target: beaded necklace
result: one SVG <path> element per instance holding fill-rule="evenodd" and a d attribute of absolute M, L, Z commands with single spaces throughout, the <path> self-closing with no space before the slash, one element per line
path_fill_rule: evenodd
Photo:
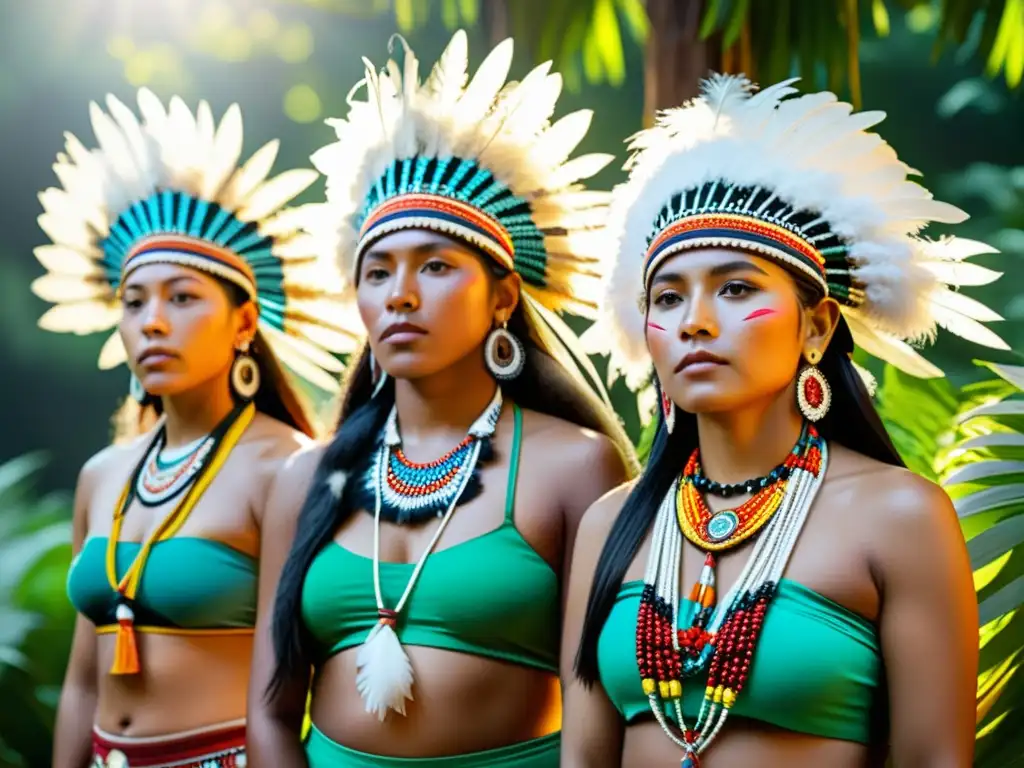
<path fill-rule="evenodd" d="M 116 594 L 116 612 L 117 626 L 114 655 L 110 674 L 136 674 L 141 670 L 134 628 L 134 611 L 132 607 L 141 582 L 143 570 L 153 545 L 174 535 L 182 526 L 203 494 L 254 417 L 255 407 L 251 402 L 234 409 L 211 433 L 207 440 L 212 441 L 212 459 L 208 463 L 203 461 L 194 473 L 195 480 L 182 500 L 164 518 L 144 542 L 130 565 L 121 578 L 117 578 L 117 549 L 121 528 L 127 511 L 135 496 L 134 489 L 138 487 L 138 479 L 153 448 L 166 438 L 163 425 L 158 431 L 150 447 L 126 484 L 116 505 L 106 551 L 106 571 L 109 584 Z"/>
<path fill-rule="evenodd" d="M 356 684 L 367 711 L 377 715 L 382 722 L 390 709 L 405 715 L 405 701 L 412 698 L 413 670 L 396 632 L 398 619 L 410 596 L 426 562 L 451 519 L 461 496 L 473 476 L 483 444 L 493 436 L 502 408 L 502 391 L 497 388 L 489 406 L 470 427 L 467 437 L 469 441 L 468 455 L 451 478 L 452 492 L 447 495 L 447 507 L 433 536 L 417 562 L 402 595 L 393 609 L 385 607 L 380 580 L 380 532 L 385 492 L 390 486 L 390 454 L 401 442 L 397 426 L 397 411 L 393 408 L 386 427 L 382 450 L 377 454 L 373 557 L 374 592 L 378 611 L 378 620 L 357 652 L 356 660 L 357 668 Z"/>
<path fill-rule="evenodd" d="M 168 451 L 165 447 L 166 433 L 161 429 L 144 458 L 135 487 L 135 497 L 143 505 L 149 507 L 158 506 L 178 496 L 192 483 L 214 445 L 211 435 L 205 436 L 175 451 Z"/>
<path fill-rule="evenodd" d="M 404 455 L 397 425 L 397 410 L 392 408 L 379 445 L 359 472 L 363 480 L 355 485 L 352 507 L 365 509 L 376 508 L 378 494 L 382 519 L 400 524 L 415 524 L 442 517 L 453 502 L 457 505 L 464 504 L 476 497 L 481 491 L 477 468 L 492 458 L 493 452 L 490 441 L 495 426 L 486 420 L 493 418 L 495 424 L 501 411 L 499 391 L 487 409 L 463 440 L 439 458 L 425 463 L 414 462 Z M 463 487 L 459 482 L 467 466 L 471 469 Z"/>
<path fill-rule="evenodd" d="M 764 618 L 826 472 L 827 445 L 809 424 L 786 462 L 790 468 L 786 479 L 777 480 L 747 501 L 749 514 L 744 523 L 744 504 L 733 513 L 740 521 L 727 536 L 713 541 L 707 524 L 718 515 L 711 515 L 697 492 L 691 496 L 686 488 L 693 488 L 695 453 L 687 465 L 688 473 L 675 481 L 660 505 L 655 521 L 637 623 L 636 648 L 642 687 L 652 712 L 666 734 L 684 751 L 680 768 L 699 768 L 699 756 L 712 742 L 724 725 L 729 712 L 746 683 Z M 716 607 L 713 548 L 733 547 L 763 528 L 763 532 L 733 588 Z M 683 535 L 706 552 L 705 563 L 682 616 L 680 608 L 679 585 Z M 694 727 L 688 727 L 682 712 L 683 680 L 706 671 L 708 676 L 701 705 Z M 663 711 L 666 703 L 674 710 L 679 728 L 671 724 Z M 775 511 L 766 513 L 771 503 Z"/>

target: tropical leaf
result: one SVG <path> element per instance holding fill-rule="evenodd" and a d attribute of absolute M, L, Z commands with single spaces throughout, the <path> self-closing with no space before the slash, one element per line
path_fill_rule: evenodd
<path fill-rule="evenodd" d="M 934 471 L 953 499 L 967 540 L 978 593 L 980 622 L 980 657 L 978 687 L 978 729 L 975 765 L 996 768 L 1014 764 L 1009 758 L 1024 755 L 1024 704 L 1024 678 L 1019 671 L 1024 653 L 1024 575 L 1024 487 L 1024 368 L 983 364 L 999 378 L 962 389 L 959 408 L 953 420 L 954 442 L 936 452 Z M 905 415 L 912 418 L 915 410 L 909 409 Z"/>
<path fill-rule="evenodd" d="M 0 765 L 50 765 L 56 699 L 54 695 L 62 681 L 73 629 L 74 614 L 63 591 L 70 558 L 70 501 L 63 493 L 40 497 L 34 494 L 34 479 L 46 460 L 41 454 L 29 454 L 0 465 L 0 698 L 6 703 L 0 710 L 0 731 L 4 737 L 0 749 Z"/>

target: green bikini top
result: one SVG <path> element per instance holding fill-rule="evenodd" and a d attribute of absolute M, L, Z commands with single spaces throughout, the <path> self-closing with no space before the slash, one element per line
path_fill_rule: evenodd
<path fill-rule="evenodd" d="M 395 628 L 403 644 L 433 647 L 501 660 L 554 672 L 558 669 L 560 597 L 559 576 L 516 530 L 513 515 L 523 416 L 514 404 L 514 427 L 504 520 L 500 526 L 487 534 L 430 554 Z M 315 558 L 305 578 L 301 604 L 303 622 L 321 650 L 321 660 L 361 644 L 378 620 L 374 591 L 372 559 L 355 554 L 331 540 Z M 415 566 L 411 563 L 380 563 L 381 588 L 385 604 L 394 605 L 403 592 Z"/>
<path fill-rule="evenodd" d="M 753 719 L 796 732 L 868 744 L 884 737 L 885 690 L 882 681 L 882 662 L 876 629 L 865 619 L 797 582 L 781 579 L 777 595 L 767 613 L 747 684 L 731 711 L 733 715 Z M 608 696 L 628 724 L 651 712 L 643 691 L 635 656 L 635 632 L 643 582 L 631 580 L 623 585 L 598 641 L 598 663 L 601 682 Z M 683 713 L 687 719 L 696 718 L 704 692 L 706 676 L 684 681 Z M 674 718 L 674 713 L 666 706 L 665 715 Z"/>
<path fill-rule="evenodd" d="M 258 564 L 255 559 L 223 543 L 195 537 L 174 537 L 155 543 L 143 573 L 133 609 L 138 629 L 186 630 L 251 630 L 255 623 L 257 599 Z M 115 594 L 108 581 L 105 569 L 107 537 L 90 537 L 69 569 L 67 584 L 68 595 L 74 607 L 100 629 L 115 626 Z M 116 553 L 116 567 L 119 577 L 129 568 L 141 546 L 138 542 L 119 542 Z"/>

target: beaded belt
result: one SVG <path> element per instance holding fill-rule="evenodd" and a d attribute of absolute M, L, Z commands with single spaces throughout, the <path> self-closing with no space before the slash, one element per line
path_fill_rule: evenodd
<path fill-rule="evenodd" d="M 125 738 L 105 733 L 95 728 L 93 736 L 93 758 L 89 768 L 246 768 L 247 762 L 245 751 L 245 725 L 243 721 L 200 731 L 194 731 L 184 734 L 147 738 Z"/>

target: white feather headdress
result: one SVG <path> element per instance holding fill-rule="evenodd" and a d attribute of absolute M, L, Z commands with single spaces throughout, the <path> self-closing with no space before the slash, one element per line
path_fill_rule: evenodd
<path fill-rule="evenodd" d="M 588 154 L 569 159 L 590 127 L 592 112 L 583 109 L 551 122 L 563 81 L 548 62 L 535 67 L 520 82 L 507 81 L 514 45 L 510 38 L 496 46 L 469 79 L 467 37 L 461 29 L 454 35 L 424 83 L 420 81 L 419 62 L 403 39 L 404 64 L 389 60 L 380 73 L 365 59 L 365 78 L 350 92 L 346 117 L 330 120 L 338 140 L 313 154 L 313 165 L 325 175 L 331 230 L 344 273 L 350 277 L 346 298 L 354 302 L 360 256 L 376 239 L 400 229 L 429 229 L 446 233 L 474 245 L 522 278 L 521 305 L 535 342 L 559 362 L 574 379 L 604 401 L 608 429 L 631 455 L 632 447 L 613 412 L 604 385 L 574 333 L 557 314 L 566 311 L 592 319 L 596 314 L 604 269 L 610 254 L 603 230 L 610 194 L 586 189 L 580 184 L 610 163 L 610 154 Z M 365 87 L 365 101 L 355 97 Z"/>
<path fill-rule="evenodd" d="M 336 130 L 338 141 L 313 154 L 313 164 L 327 177 L 327 197 L 334 217 L 340 260 L 354 287 L 360 255 L 371 242 L 389 232 L 405 228 L 428 228 L 452 234 L 477 246 L 523 278 L 526 292 L 550 310 L 594 316 L 600 288 L 599 276 L 606 251 L 595 228 L 603 224 L 609 193 L 585 190 L 577 183 L 594 175 L 611 161 L 611 155 L 589 154 L 568 160 L 590 127 L 591 111 L 581 110 L 550 122 L 563 83 L 559 74 L 550 72 L 550 61 L 535 68 L 520 82 L 506 82 L 514 47 L 510 38 L 494 48 L 469 80 L 466 33 L 457 31 L 424 83 L 419 80 L 419 61 L 406 46 L 403 67 L 391 59 L 379 74 L 365 58 L 366 76 L 353 92 L 365 85 L 366 101 L 350 96 L 347 117 L 328 121 Z"/>
<path fill-rule="evenodd" d="M 263 146 L 241 168 L 242 120 L 240 108 L 232 104 L 217 126 L 209 105 L 203 100 L 194 114 L 179 97 L 172 98 L 167 109 L 151 91 L 142 88 L 137 95 L 142 119 L 112 95 L 105 100 L 110 114 L 93 102 L 89 115 L 99 147 L 90 151 L 74 136 L 66 133 L 66 147 L 53 166 L 62 188 L 50 188 L 39 194 L 44 210 L 38 222 L 53 242 L 34 251 L 48 273 L 34 281 L 32 289 L 40 297 L 55 304 L 38 321 L 45 330 L 85 334 L 111 329 L 122 317 L 118 288 L 132 269 L 154 262 L 176 263 L 209 272 L 241 287 L 259 305 L 259 331 L 278 359 L 297 374 L 324 389 L 335 390 L 342 365 L 332 353 L 352 352 L 359 340 L 357 319 L 347 317 L 337 300 L 344 283 L 334 261 L 323 254 L 327 250 L 309 231 L 323 206 L 284 207 L 318 177 L 312 169 L 294 169 L 267 180 L 279 148 L 276 139 Z M 115 331 L 104 346 L 99 359 L 100 368 L 113 368 L 126 360 L 119 332 Z"/>
<path fill-rule="evenodd" d="M 655 126 L 639 133 L 630 141 L 629 180 L 614 191 L 609 228 L 618 256 L 606 279 L 601 316 L 583 338 L 589 351 L 610 353 L 610 376 L 622 371 L 632 389 L 643 387 L 651 369 L 644 333 L 646 292 L 651 276 L 665 258 L 686 249 L 707 246 L 735 247 L 774 259 L 816 282 L 839 302 L 856 344 L 867 352 L 919 377 L 942 375 L 907 343 L 931 338 L 937 326 L 982 345 L 1006 350 L 1006 342 L 980 323 L 1002 318 L 974 299 L 949 289 L 949 285 L 982 285 L 997 279 L 1001 273 L 963 262 L 967 257 L 996 251 L 983 243 L 953 238 L 931 241 L 918 236 L 929 222 L 959 223 L 968 217 L 956 207 L 935 200 L 927 190 L 907 178 L 915 172 L 899 160 L 890 145 L 868 129 L 884 119 L 883 112 L 857 112 L 828 92 L 795 96 L 791 79 L 758 92 L 745 77 L 715 75 L 703 83 L 701 96 L 681 107 L 660 113 Z"/>

